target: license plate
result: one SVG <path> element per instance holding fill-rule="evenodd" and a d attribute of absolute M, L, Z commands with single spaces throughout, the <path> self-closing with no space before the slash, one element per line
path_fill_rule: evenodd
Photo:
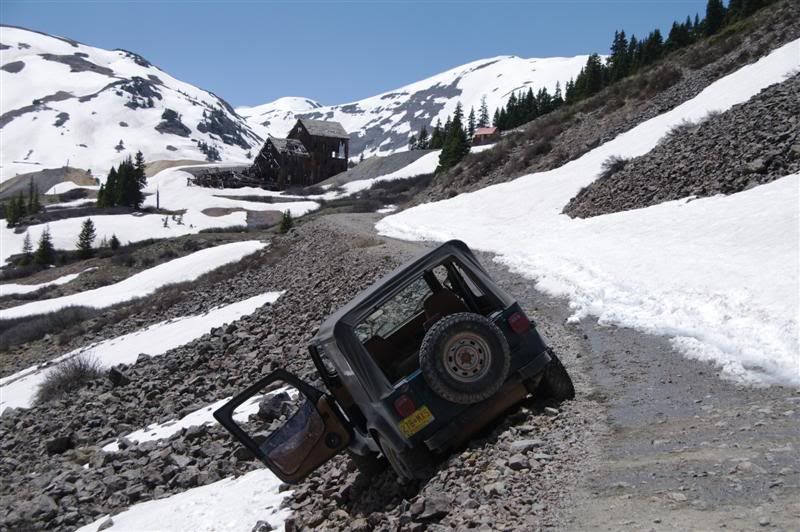
<path fill-rule="evenodd" d="M 434 418 L 427 406 L 422 406 L 399 423 L 399 428 L 406 437 L 409 437 L 415 434 L 424 428 L 432 422 Z"/>

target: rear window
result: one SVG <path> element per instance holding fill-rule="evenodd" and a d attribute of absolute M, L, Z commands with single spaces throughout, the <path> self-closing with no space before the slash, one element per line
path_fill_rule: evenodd
<path fill-rule="evenodd" d="M 425 299 L 431 295 L 431 291 L 424 279 L 420 277 L 399 292 L 379 308 L 369 315 L 355 327 L 355 334 L 362 343 L 375 336 L 386 338 L 409 321 L 423 312 Z"/>

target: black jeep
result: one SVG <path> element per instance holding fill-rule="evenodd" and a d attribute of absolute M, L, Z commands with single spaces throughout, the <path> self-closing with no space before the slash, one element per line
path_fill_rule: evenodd
<path fill-rule="evenodd" d="M 547 346 L 517 302 L 495 284 L 464 242 L 452 240 L 408 263 L 365 290 L 323 323 L 308 349 L 327 393 L 283 370 L 274 371 L 242 392 L 214 413 L 215 418 L 284 482 L 296 483 L 346 447 L 355 459 L 384 455 L 401 480 L 416 478 L 425 473 L 436 456 L 464 444 L 468 439 L 530 393 L 562 400 L 575 396 L 570 377 L 554 353 Z"/>

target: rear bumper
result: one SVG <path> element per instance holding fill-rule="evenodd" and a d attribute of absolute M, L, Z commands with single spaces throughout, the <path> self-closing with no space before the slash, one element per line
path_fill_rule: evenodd
<path fill-rule="evenodd" d="M 524 382 L 541 373 L 551 360 L 549 353 L 543 352 L 542 354 L 510 376 L 504 385 L 494 396 L 463 411 L 448 424 L 433 435 L 425 440 L 425 445 L 434 452 L 441 452 L 452 446 L 458 446 L 464 443 L 473 435 L 493 420 L 504 411 L 525 398 L 529 394 Z"/>

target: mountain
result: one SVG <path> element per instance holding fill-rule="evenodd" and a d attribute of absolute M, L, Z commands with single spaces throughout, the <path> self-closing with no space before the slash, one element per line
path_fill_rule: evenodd
<path fill-rule="evenodd" d="M 206 159 L 200 143 L 216 148 L 223 160 L 246 161 L 246 153 L 259 150 L 262 139 L 230 105 L 218 96 L 172 77 L 137 54 L 123 50 L 111 51 L 84 45 L 75 41 L 15 27 L 3 26 L 0 38 L 0 96 L 2 147 L 0 158 L 0 181 L 18 174 L 67 165 L 89 169 L 96 176 L 104 175 L 110 167 L 141 149 L 148 160 L 169 159 Z"/>
<path fill-rule="evenodd" d="M 65 166 L 88 169 L 98 178 L 127 156 L 141 149 L 147 160 L 205 160 L 209 154 L 208 145 L 224 162 L 245 162 L 256 153 L 267 136 L 285 136 L 298 117 L 339 121 L 351 135 L 351 156 L 385 154 L 407 149 L 408 138 L 422 126 L 432 127 L 439 118 L 444 122 L 460 100 L 467 115 L 473 106 L 477 114 L 484 96 L 490 113 L 505 103 L 513 90 L 547 88 L 551 93 L 579 72 L 588 57 L 532 59 L 504 56 L 476 61 L 382 94 L 350 103 L 330 106 L 302 97 L 285 97 L 259 106 L 234 108 L 217 95 L 176 79 L 132 51 L 99 49 L 69 39 L 4 25 L 0 39 L 0 85 L 0 133 L 4 142 L 0 156 L 0 181 L 29 172 Z"/>
<path fill-rule="evenodd" d="M 514 56 L 503 56 L 472 62 L 400 88 L 365 99 L 345 104 L 325 106 L 307 98 L 282 98 L 273 102 L 253 107 L 236 108 L 237 113 L 247 118 L 253 129 L 263 136 L 285 136 L 298 117 L 339 121 L 351 135 L 350 155 L 356 156 L 363 152 L 365 156 L 389 153 L 406 149 L 409 137 L 425 125 L 430 129 L 439 118 L 443 122 L 455 109 L 457 102 L 461 102 L 467 115 L 473 106 L 477 115 L 481 102 L 481 98 L 485 96 L 490 115 L 501 105 L 505 105 L 510 94 L 521 89 L 533 88 L 534 92 L 544 87 L 552 94 L 558 81 L 562 88 L 569 79 L 575 77 L 586 63 L 588 55 L 565 58 L 536 58 L 526 59 Z"/>

